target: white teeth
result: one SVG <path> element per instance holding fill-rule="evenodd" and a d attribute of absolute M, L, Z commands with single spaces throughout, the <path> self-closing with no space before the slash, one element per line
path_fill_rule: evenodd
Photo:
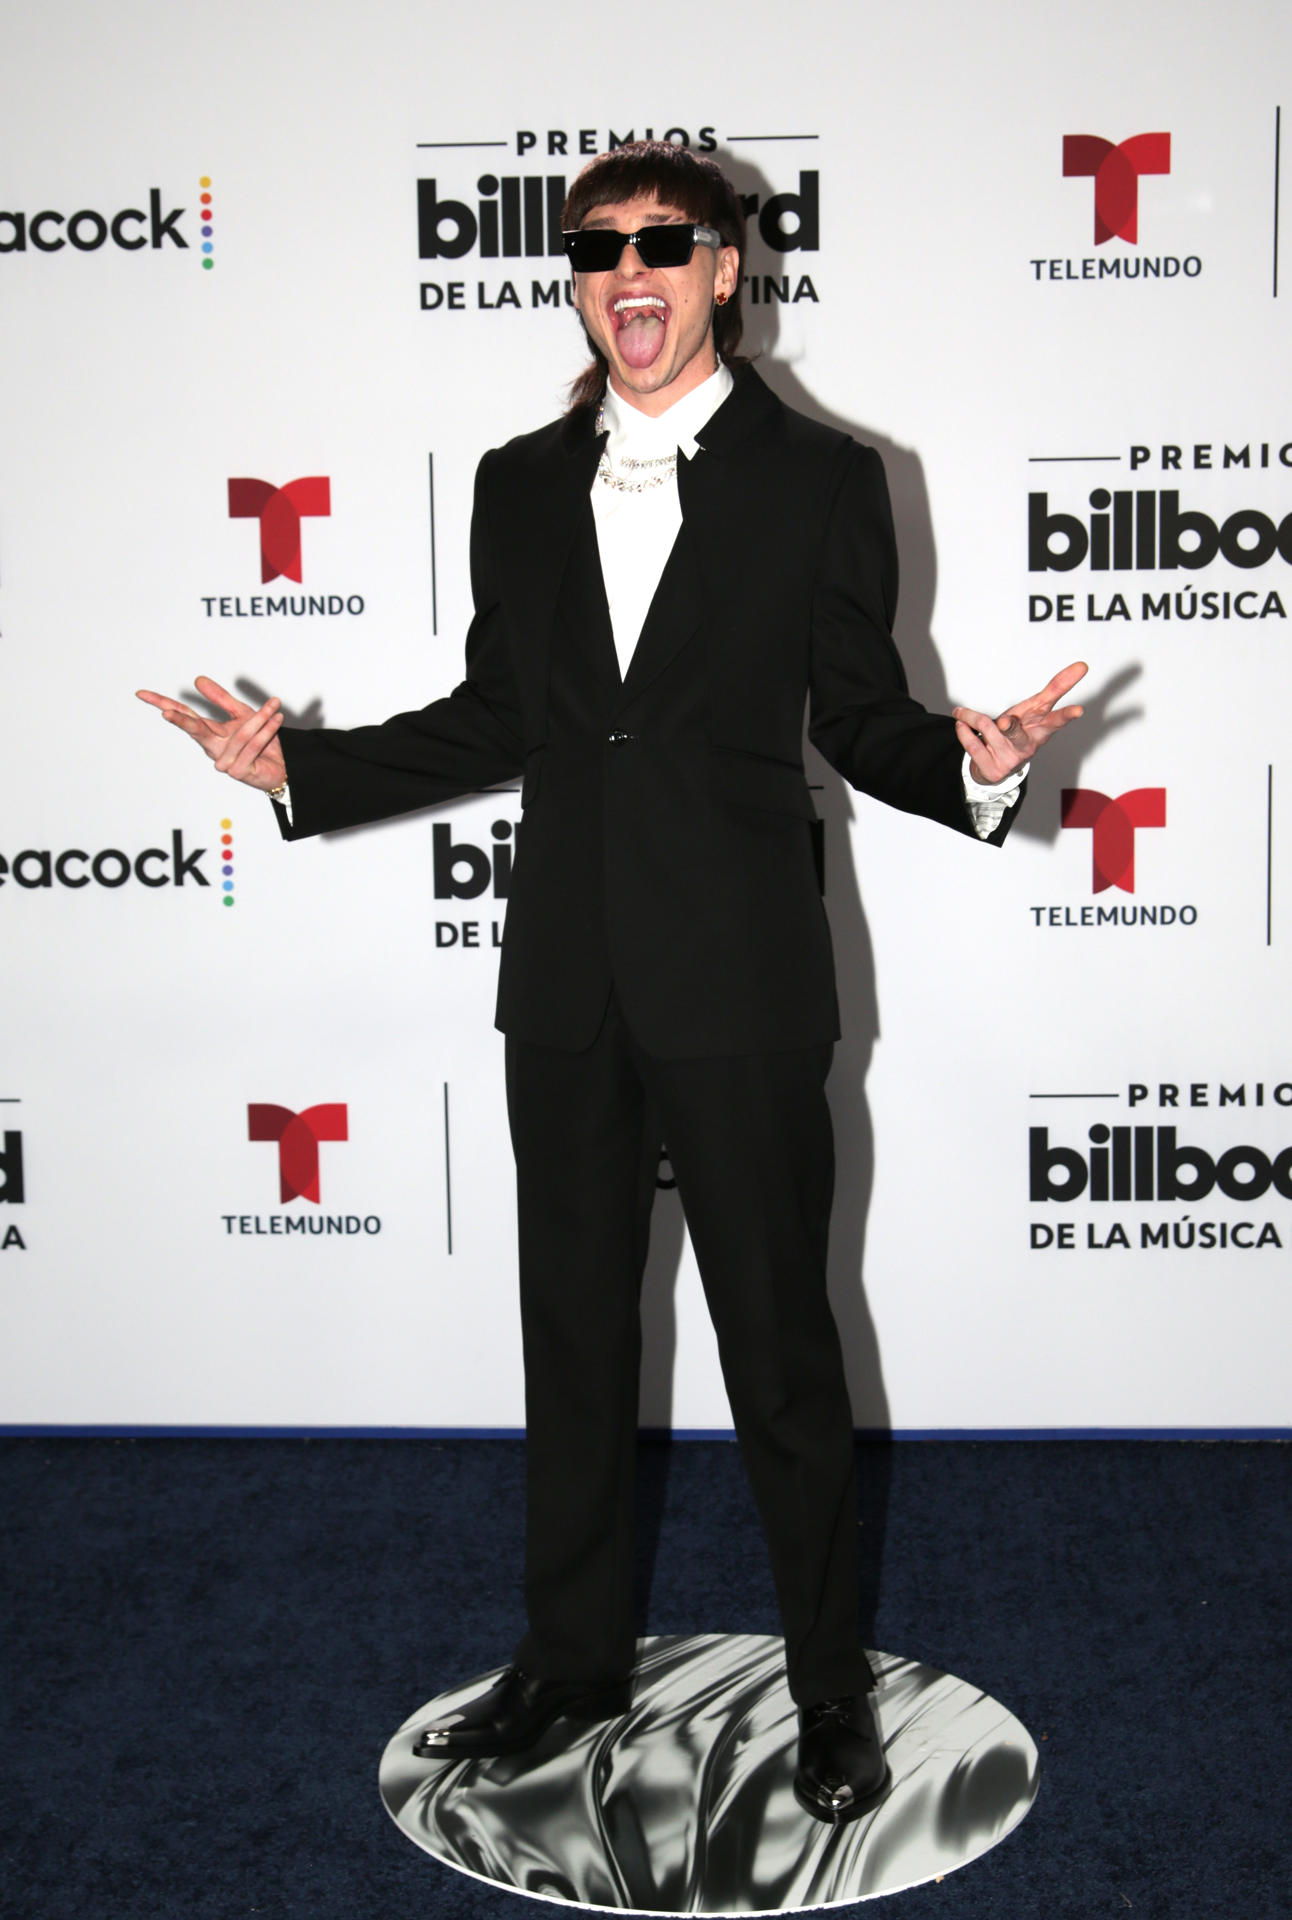
<path fill-rule="evenodd" d="M 656 296 L 637 296 L 621 298 L 613 303 L 613 312 L 620 313 L 633 309 L 656 308 L 663 312 L 667 310 L 664 301 Z"/>

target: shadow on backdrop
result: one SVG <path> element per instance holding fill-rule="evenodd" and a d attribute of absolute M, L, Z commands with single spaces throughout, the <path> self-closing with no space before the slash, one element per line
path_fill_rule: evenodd
<path fill-rule="evenodd" d="M 879 1344 L 864 1286 L 866 1231 L 874 1177 L 874 1138 L 865 1085 L 880 1025 L 873 949 L 852 850 L 857 803 L 849 787 L 805 741 L 805 761 L 824 832 L 825 895 L 835 954 L 842 1028 L 828 1088 L 836 1141 L 836 1195 L 831 1227 L 829 1287 L 845 1357 L 855 1425 L 866 1438 L 859 1455 L 863 1638 L 873 1646 L 892 1480 L 891 1419 Z M 980 705 L 984 690 L 950 690 L 933 635 L 939 565 L 924 469 L 918 453 L 825 405 L 803 383 L 794 362 L 776 356 L 783 305 L 776 290 L 792 296 L 811 255 L 770 254 L 751 219 L 746 273 L 759 276 L 763 299 L 745 304 L 743 350 L 756 360 L 761 378 L 788 406 L 879 450 L 887 474 L 900 558 L 901 588 L 896 634 L 912 693 L 931 711 L 945 713 L 961 701 Z M 1052 842 L 1059 831 L 1059 791 L 1078 782 L 1080 760 L 1101 740 L 1139 717 L 1141 708 L 1115 705 L 1142 670 L 1133 663 L 1119 670 L 1099 692 L 1078 691 L 1086 712 L 1079 730 L 1067 731 L 1048 747 L 1018 829 Z M 644 1294 L 644 1401 L 649 1425 L 668 1428 L 676 1325 L 671 1304 L 684 1231 L 675 1206 L 663 1234 L 657 1228 Z M 772 188 L 760 169 L 730 155 L 718 157 L 741 194 L 765 206 Z M 667 1477 L 667 1453 L 650 1461 L 642 1520 L 658 1527 Z M 1038 686 L 1065 662 L 1055 659 L 1037 676 Z M 1037 690 L 1029 684 L 1010 693 L 1021 698 Z"/>
<path fill-rule="evenodd" d="M 842 1037 L 836 1046 L 828 1093 L 835 1134 L 836 1186 L 830 1238 L 829 1292 L 845 1358 L 854 1422 L 867 1438 L 859 1453 L 859 1513 L 862 1555 L 862 1639 L 873 1646 L 891 1482 L 891 1422 L 878 1342 L 863 1285 L 865 1237 L 874 1173 L 873 1131 L 864 1086 L 879 1027 L 873 950 L 850 847 L 855 800 L 846 784 L 805 742 L 805 764 L 823 829 L 826 901 L 839 985 Z M 787 405 L 879 448 L 904 509 L 898 518 L 906 608 L 936 668 L 929 631 L 935 573 L 932 533 L 920 464 L 914 456 L 823 407 L 801 384 L 793 366 L 773 357 L 779 328 L 777 303 L 745 306 L 743 351 L 757 357 L 759 374 Z M 646 1427 L 668 1431 L 673 1419 L 672 1389 L 676 1341 L 675 1289 L 685 1230 L 675 1194 L 657 1200 L 643 1292 L 642 1422 Z M 670 1445 L 664 1443 L 641 1449 L 639 1495 L 639 1610 L 644 1622 L 648 1614 L 650 1575 L 667 1493 Z M 746 162 L 718 156 L 741 195 L 756 194 L 762 206 L 772 189 L 763 174 Z M 747 271 L 780 279 L 793 254 L 782 261 L 770 256 L 752 224 Z M 929 705 L 937 702 L 926 670 L 917 692 Z M 742 1621 L 710 1623 L 739 1631 Z"/>
<path fill-rule="evenodd" d="M 294 711 L 284 703 L 282 707 L 285 726 L 303 730 L 315 730 L 324 727 L 322 695 L 316 695 L 300 711 Z M 235 678 L 233 685 L 235 693 L 248 705 L 258 709 L 270 696 L 270 690 L 246 675 Z M 183 689 L 178 697 L 204 717 L 220 721 L 230 717 L 224 710 L 193 689 Z"/>

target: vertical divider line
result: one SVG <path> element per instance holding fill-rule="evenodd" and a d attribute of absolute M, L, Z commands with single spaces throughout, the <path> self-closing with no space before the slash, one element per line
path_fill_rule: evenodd
<path fill-rule="evenodd" d="M 432 629 L 433 637 L 438 635 L 436 546 L 433 453 L 428 453 L 429 512 L 431 577 L 432 609 Z"/>
<path fill-rule="evenodd" d="M 1273 948 L 1273 932 L 1275 928 L 1275 769 L 1272 762 L 1265 769 L 1265 945 Z"/>
<path fill-rule="evenodd" d="M 1273 297 L 1278 298 L 1280 198 L 1281 108 L 1276 105 L 1274 169 L 1274 225 L 1273 248 Z"/>
<path fill-rule="evenodd" d="M 451 1257 L 453 1252 L 451 1176 L 449 1096 L 449 1085 L 446 1081 L 443 1085 L 443 1107 L 445 1163 L 447 1252 Z"/>

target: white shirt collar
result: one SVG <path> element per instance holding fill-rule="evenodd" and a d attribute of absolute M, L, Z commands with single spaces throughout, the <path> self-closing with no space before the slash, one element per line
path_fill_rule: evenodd
<path fill-rule="evenodd" d="M 609 432 L 608 450 L 612 459 L 626 452 L 636 458 L 651 458 L 678 448 L 685 458 L 692 459 L 701 450 L 696 436 L 729 395 L 735 382 L 729 369 L 721 362 L 713 374 L 658 416 L 645 414 L 607 386 L 603 403 L 603 421 Z"/>

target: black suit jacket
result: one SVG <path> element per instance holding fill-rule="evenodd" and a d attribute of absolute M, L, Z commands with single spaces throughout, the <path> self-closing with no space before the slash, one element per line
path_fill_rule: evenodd
<path fill-rule="evenodd" d="M 521 776 L 522 810 L 500 968 L 498 1026 L 519 1039 L 577 1051 L 594 1039 L 613 983 L 630 1030 L 651 1053 L 682 1057 L 809 1047 L 837 1037 L 838 1021 L 829 933 L 816 875 L 801 747 L 805 699 L 811 740 L 850 783 L 885 802 L 972 835 L 953 723 L 912 701 L 891 633 L 898 570 L 886 484 L 877 453 L 785 407 L 748 368 L 699 436 L 703 452 L 677 465 L 683 523 L 625 677 L 620 681 L 589 498 L 600 448 L 589 413 L 566 418 L 486 455 L 478 470 L 471 541 L 475 615 L 468 635 L 466 680 L 449 696 L 373 727 L 282 734 L 294 810 L 289 839 L 405 812 Z"/>

